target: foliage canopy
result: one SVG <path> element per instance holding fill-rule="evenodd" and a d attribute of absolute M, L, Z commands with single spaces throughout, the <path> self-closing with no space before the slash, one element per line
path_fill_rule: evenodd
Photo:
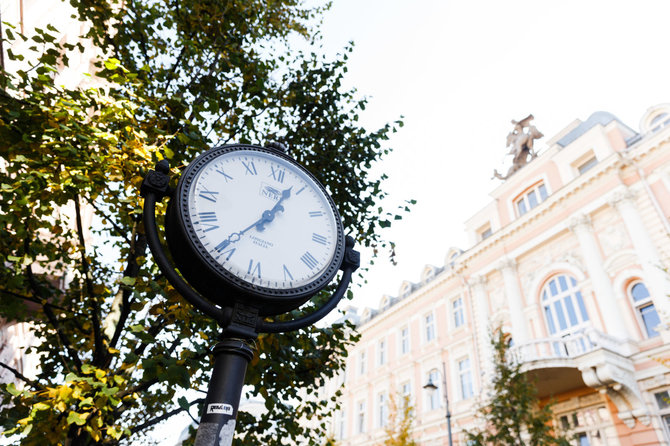
<path fill-rule="evenodd" d="M 370 131 L 357 123 L 367 101 L 342 85 L 349 48 L 332 61 L 313 51 L 318 40 L 315 24 L 326 6 L 308 7 L 301 0 L 258 1 L 179 0 L 175 2 L 70 0 L 85 33 L 77 43 L 68 43 L 51 24 L 26 37 L 10 26 L 4 26 L 9 69 L 0 71 L 0 224 L 7 230 L 0 232 L 0 315 L 8 320 L 30 321 L 42 342 L 31 350 L 40 357 L 41 370 L 34 381 L 3 364 L 26 386 L 3 385 L 2 427 L 21 436 L 23 445 L 54 444 L 82 445 L 132 443 L 158 423 L 186 410 L 196 417 L 202 400 L 183 389 L 206 389 L 211 367 L 208 352 L 218 334 L 217 325 L 197 313 L 171 288 L 148 256 L 138 189 L 144 173 L 160 159 L 168 158 L 175 174 L 204 149 L 229 142 L 262 144 L 277 139 L 289 146 L 289 153 L 321 179 L 338 205 L 347 232 L 365 246 L 385 246 L 380 231 L 409 208 L 390 213 L 382 207 L 384 174 L 375 178 L 369 169 L 390 150 L 385 142 L 401 121 Z M 299 401 L 299 387 L 311 395 L 320 383 L 342 367 L 347 345 L 356 338 L 346 326 L 341 324 L 278 335 L 261 335 L 247 375 L 250 393 L 263 398 L 267 412 L 259 417 L 240 412 L 237 432 L 247 445 L 277 445 L 302 438 L 301 444 L 319 444 L 324 424 L 320 418 L 335 406 L 333 401 Z M 60 85 L 58 73 L 67 68 L 90 41 L 100 53 L 91 80 L 74 87 Z M 300 38 L 306 43 L 307 51 L 291 51 L 290 40 Z M 315 419 L 311 431 L 297 420 Z"/>

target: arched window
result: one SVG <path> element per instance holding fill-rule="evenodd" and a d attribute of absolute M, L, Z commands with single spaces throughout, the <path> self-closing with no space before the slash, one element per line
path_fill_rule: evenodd
<path fill-rule="evenodd" d="M 572 332 L 577 327 L 584 325 L 589 319 L 583 299 L 582 295 L 577 287 L 577 283 L 575 279 L 566 275 L 559 275 L 552 278 L 544 287 L 541 294 L 542 304 L 548 328 L 551 335 L 559 336 L 563 336 Z"/>
<path fill-rule="evenodd" d="M 644 283 L 639 281 L 634 283 L 629 288 L 628 293 L 631 298 L 640 322 L 642 322 L 647 337 L 651 338 L 659 335 L 655 328 L 660 324 L 660 320 L 655 308 L 649 292 Z"/>

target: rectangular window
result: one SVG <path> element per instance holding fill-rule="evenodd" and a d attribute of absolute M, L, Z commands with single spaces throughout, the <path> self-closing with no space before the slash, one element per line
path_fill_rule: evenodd
<path fill-rule="evenodd" d="M 359 354 L 359 375 L 364 375 L 366 372 L 366 355 L 365 351 L 364 351 Z"/>
<path fill-rule="evenodd" d="M 592 168 L 596 165 L 597 165 L 598 161 L 595 156 L 589 159 L 578 166 L 577 170 L 578 170 L 580 175 L 583 174 Z"/>
<path fill-rule="evenodd" d="M 424 317 L 425 332 L 425 336 L 426 342 L 430 342 L 436 337 L 434 321 L 434 316 L 432 312 Z"/>
<path fill-rule="evenodd" d="M 666 390 L 654 394 L 656 401 L 663 423 L 667 438 L 670 438 L 670 393 Z"/>
<path fill-rule="evenodd" d="M 357 406 L 358 410 L 357 417 L 357 433 L 364 433 L 365 431 L 365 401 L 359 401 Z"/>
<path fill-rule="evenodd" d="M 428 410 L 434 410 L 439 408 L 441 404 L 442 383 L 440 381 L 440 376 L 439 372 L 435 368 L 429 372 L 428 377 L 428 382 L 433 384 L 433 388 L 428 388 L 424 387 L 428 393 L 427 396 L 427 404 Z"/>
<path fill-rule="evenodd" d="M 341 410 L 339 413 L 338 422 L 336 432 L 336 438 L 337 440 L 341 440 L 343 439 L 345 435 L 346 419 L 346 414 L 344 410 Z"/>
<path fill-rule="evenodd" d="M 461 327 L 465 323 L 463 304 L 462 296 L 452 301 L 452 306 L 454 325 L 455 328 Z"/>
<path fill-rule="evenodd" d="M 530 192 L 529 192 L 527 196 L 528 202 L 531 209 L 537 206 L 538 204 L 537 196 L 536 195 L 534 190 Z"/>
<path fill-rule="evenodd" d="M 470 358 L 466 358 L 458 362 L 458 369 L 460 386 L 461 394 L 462 399 L 467 399 L 471 398 L 474 394 L 472 379 L 472 375 L 470 362 Z"/>
<path fill-rule="evenodd" d="M 480 238 L 481 240 L 485 240 L 486 239 L 492 235 L 492 231 L 490 227 L 488 227 L 486 228 L 481 230 L 480 233 Z"/>
<path fill-rule="evenodd" d="M 400 351 L 401 355 L 403 355 L 409 353 L 410 349 L 409 331 L 409 327 L 405 326 L 407 327 L 403 327 L 400 331 Z"/>
<path fill-rule="evenodd" d="M 378 404 L 377 413 L 378 411 L 378 427 L 386 427 L 388 420 L 388 407 L 387 396 L 385 392 L 378 394 L 377 398 Z"/>
<path fill-rule="evenodd" d="M 521 200 L 517 203 L 517 205 L 519 213 L 520 216 L 524 215 L 527 211 L 525 201 Z"/>
<path fill-rule="evenodd" d="M 382 365 L 386 363 L 386 345 L 385 340 L 380 340 L 378 344 L 378 365 Z"/>

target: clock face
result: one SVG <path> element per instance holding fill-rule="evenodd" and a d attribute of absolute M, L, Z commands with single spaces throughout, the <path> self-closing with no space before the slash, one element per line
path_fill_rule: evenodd
<path fill-rule="evenodd" d="M 277 155 L 268 150 L 238 148 L 234 150 L 218 150 L 194 166 L 195 172 L 188 176 L 182 189 L 185 200 L 183 211 L 190 236 L 209 264 L 247 284 L 273 290 L 290 290 L 304 287 L 326 276 L 329 281 L 339 265 L 332 267 L 342 236 L 341 224 L 330 199 L 309 173 L 286 157 Z"/>

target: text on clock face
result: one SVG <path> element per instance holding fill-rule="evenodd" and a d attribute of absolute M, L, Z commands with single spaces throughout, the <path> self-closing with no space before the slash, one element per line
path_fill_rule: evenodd
<path fill-rule="evenodd" d="M 209 255 L 229 272 L 250 283 L 277 288 L 294 288 L 308 283 L 323 272 L 333 258 L 337 241 L 337 225 L 328 199 L 312 179 L 300 169 L 278 157 L 267 154 L 241 151 L 223 154 L 204 165 L 194 179 L 189 197 L 189 207 L 196 235 Z"/>

